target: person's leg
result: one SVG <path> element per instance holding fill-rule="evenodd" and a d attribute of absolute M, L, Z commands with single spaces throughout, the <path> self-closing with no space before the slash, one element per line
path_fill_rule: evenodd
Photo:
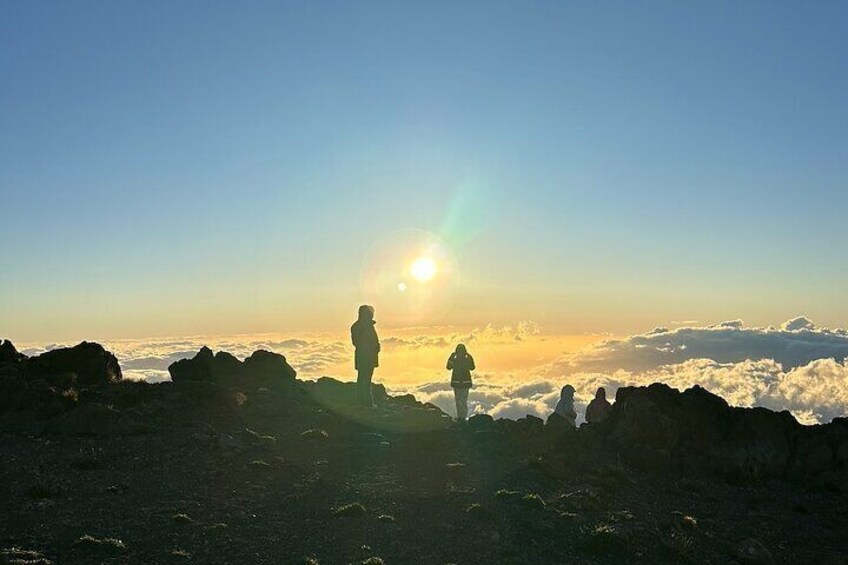
<path fill-rule="evenodd" d="M 469 391 L 469 389 L 465 388 L 456 389 L 457 417 L 461 420 L 466 420 L 468 411 L 467 403 Z"/>
<path fill-rule="evenodd" d="M 454 388 L 455 401 L 456 409 L 456 415 L 457 419 L 460 419 L 461 409 L 461 395 L 462 389 L 458 388 Z"/>
<path fill-rule="evenodd" d="M 370 368 L 371 369 L 365 369 L 358 371 L 357 386 L 357 400 L 358 404 L 369 407 L 373 405 L 371 390 L 371 382 L 374 369 Z"/>

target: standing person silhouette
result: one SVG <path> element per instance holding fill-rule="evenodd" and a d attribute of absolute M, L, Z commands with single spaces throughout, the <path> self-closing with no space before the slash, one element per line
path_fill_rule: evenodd
<path fill-rule="evenodd" d="M 451 354 L 447 362 L 446 368 L 452 371 L 451 385 L 454 390 L 455 396 L 457 419 L 463 422 L 467 417 L 468 408 L 467 403 L 469 391 L 472 386 L 471 371 L 475 370 L 475 365 L 473 357 L 468 353 L 465 344 L 459 344 L 456 348 L 455 352 Z"/>
<path fill-rule="evenodd" d="M 380 351 L 380 343 L 375 329 L 374 308 L 368 305 L 360 305 L 358 315 L 358 319 L 351 327 L 351 337 L 355 350 L 355 368 L 357 372 L 357 380 L 356 399 L 358 404 L 369 407 L 373 405 L 371 390 L 371 382 L 374 370 L 378 365 L 378 355 Z"/>

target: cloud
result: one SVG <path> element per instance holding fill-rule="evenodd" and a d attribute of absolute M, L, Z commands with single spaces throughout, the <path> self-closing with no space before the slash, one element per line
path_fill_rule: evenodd
<path fill-rule="evenodd" d="M 788 410 L 804 424 L 825 423 L 848 412 L 848 331 L 819 329 L 806 317 L 801 316 L 788 321 L 779 328 L 746 328 L 741 320 L 726 321 L 712 326 L 669 328 L 660 327 L 645 333 L 618 339 L 608 339 L 584 351 L 564 356 L 529 370 L 530 381 L 510 384 L 496 384 L 504 378 L 493 374 L 477 380 L 469 396 L 471 412 L 487 412 L 495 417 L 517 418 L 529 414 L 544 417 L 553 412 L 561 385 L 568 383 L 576 387 L 575 404 L 581 422 L 587 405 L 598 387 L 605 387 L 611 399 L 619 387 L 663 382 L 680 390 L 699 385 L 727 400 L 729 404 L 742 407 L 761 406 L 776 410 Z M 452 392 L 446 380 L 424 383 L 406 391 L 453 414 L 455 410 Z"/>
<path fill-rule="evenodd" d="M 516 419 L 530 414 L 544 419 L 552 412 L 559 398 L 560 385 L 550 380 L 535 380 L 530 382 L 505 385 L 488 381 L 484 378 L 476 381 L 469 394 L 468 404 L 470 413 L 487 413 L 496 418 L 505 418 Z M 453 391 L 448 380 L 436 382 L 431 382 L 408 388 L 390 388 L 390 392 L 397 394 L 412 393 L 419 401 L 433 404 L 449 414 L 455 414 L 455 404 Z"/>
<path fill-rule="evenodd" d="M 786 371 L 774 360 L 748 360 L 737 363 L 720 363 L 707 359 L 694 359 L 643 372 L 616 371 L 611 373 L 576 373 L 560 379 L 538 378 L 530 382 L 502 385 L 483 380 L 477 380 L 469 395 L 469 408 L 472 413 L 487 413 L 497 418 L 519 418 L 529 414 L 544 418 L 552 413 L 564 384 L 570 384 L 576 388 L 575 403 L 579 423 L 584 420 L 585 409 L 599 387 L 605 388 L 612 399 L 621 386 L 641 386 L 660 381 L 682 391 L 697 384 L 726 400 L 730 405 L 743 407 L 762 406 L 774 410 L 788 410 L 801 422 L 806 424 L 825 423 L 848 412 L 848 362 L 823 359 Z M 411 393 L 423 402 L 431 402 L 449 414 L 455 414 L 453 393 L 447 380 L 401 389 L 391 389 L 395 393 Z"/>
<path fill-rule="evenodd" d="M 788 321 L 779 328 L 746 328 L 741 320 L 728 321 L 712 326 L 687 326 L 674 329 L 657 328 L 647 333 L 620 339 L 607 340 L 583 352 L 562 357 L 548 368 L 548 375 L 561 375 L 579 372 L 604 372 L 623 370 L 635 372 L 653 370 L 665 365 L 679 364 L 691 359 L 708 359 L 722 363 L 737 363 L 747 360 L 772 359 L 787 369 L 805 366 L 815 360 L 827 358 L 839 361 L 848 357 L 848 334 L 843 330 L 818 329 L 808 318 L 800 317 Z"/>

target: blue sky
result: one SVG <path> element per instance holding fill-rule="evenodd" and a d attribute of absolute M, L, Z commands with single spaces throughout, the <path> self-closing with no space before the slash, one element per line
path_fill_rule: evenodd
<path fill-rule="evenodd" d="M 0 7 L 0 305 L 0 334 L 26 339 L 333 328 L 348 321 L 362 297 L 359 272 L 373 242 L 405 228 L 444 231 L 462 273 L 450 308 L 421 324 L 501 323 L 531 318 L 560 332 L 631 332 L 675 320 L 717 321 L 739 316 L 754 324 L 776 323 L 803 312 L 823 325 L 846 325 L 848 268 L 842 249 L 848 235 L 848 38 L 848 6 L 843 3 L 728 2 L 442 3 L 337 2 L 4 2 Z"/>

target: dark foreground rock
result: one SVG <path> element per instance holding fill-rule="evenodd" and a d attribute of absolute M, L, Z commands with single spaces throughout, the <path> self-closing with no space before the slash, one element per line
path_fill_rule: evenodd
<path fill-rule="evenodd" d="M 501 420 L 478 414 L 462 425 L 410 396 L 393 397 L 380 385 L 373 386 L 374 409 L 355 406 L 355 385 L 327 378 L 299 382 L 283 356 L 259 351 L 243 362 L 226 353 L 202 349 L 194 359 L 172 365 L 173 382 L 154 384 L 85 378 L 61 363 L 30 373 L 31 361 L 3 343 L 0 347 L 0 562 L 55 563 L 533 563 L 844 563 L 848 553 L 845 481 L 848 433 L 844 419 L 824 426 L 802 427 L 788 414 L 732 407 L 700 388 L 680 392 L 661 385 L 621 389 L 608 422 L 576 430 L 560 418 Z"/>
<path fill-rule="evenodd" d="M 747 479 L 779 478 L 805 480 L 831 479 L 846 480 L 840 476 L 848 472 L 848 420 L 837 419 L 826 425 L 802 426 L 787 412 L 774 412 L 764 408 L 732 408 L 722 399 L 698 386 L 681 392 L 662 384 L 654 384 L 647 387 L 624 387 L 619 389 L 611 417 L 595 430 L 632 460 L 652 466 L 689 472 L 709 472 L 734 478 Z"/>

